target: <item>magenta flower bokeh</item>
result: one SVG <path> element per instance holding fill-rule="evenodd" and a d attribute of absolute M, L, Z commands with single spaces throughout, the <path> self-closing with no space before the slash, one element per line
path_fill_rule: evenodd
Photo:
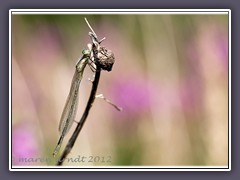
<path fill-rule="evenodd" d="M 124 118 L 136 118 L 141 115 L 148 112 L 150 107 L 150 94 L 152 90 L 153 89 L 149 88 L 147 80 L 146 80 L 142 78 L 131 78 L 127 79 L 123 78 L 125 79 L 118 79 L 112 84 L 110 94 L 111 92 L 114 102 L 119 106 L 123 108 L 123 111 L 120 113 L 118 113 L 119 117 Z"/>
<path fill-rule="evenodd" d="M 24 158 L 31 160 L 30 159 L 38 158 L 39 154 L 39 147 L 35 133 L 34 134 L 33 129 L 25 124 L 21 124 L 12 128 L 12 151 L 13 165 L 25 165 L 30 163 L 28 162 L 22 161 L 23 159 Z M 33 163 L 31 162 L 30 162 L 31 164 Z"/>

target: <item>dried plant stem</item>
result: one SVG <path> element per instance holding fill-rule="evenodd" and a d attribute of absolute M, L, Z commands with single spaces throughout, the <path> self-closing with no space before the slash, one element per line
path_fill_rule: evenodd
<path fill-rule="evenodd" d="M 80 132 L 86 120 L 89 113 L 90 109 L 92 106 L 95 99 L 96 94 L 100 77 L 101 73 L 101 69 L 98 65 L 96 68 L 95 77 L 93 82 L 91 91 L 89 99 L 87 105 L 79 123 L 78 124 L 76 128 L 68 142 L 68 143 L 65 148 L 62 154 L 58 160 L 57 165 L 59 165 L 59 166 L 63 164 L 64 160 L 70 152 L 73 147 Z"/>

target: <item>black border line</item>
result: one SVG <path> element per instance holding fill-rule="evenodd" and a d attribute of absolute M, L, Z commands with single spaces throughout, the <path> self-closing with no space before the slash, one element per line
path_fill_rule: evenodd
<path fill-rule="evenodd" d="M 102 167 L 96 168 L 92 168 L 76 167 L 72 168 L 65 166 L 61 168 L 44 167 L 38 168 L 34 167 L 24 168 L 14 168 L 12 165 L 12 144 L 11 147 L 11 166 L 10 170 L 19 170 L 23 169 L 30 170 L 34 169 L 39 170 L 48 169 L 49 171 L 57 169 L 61 170 L 68 169 L 76 170 L 79 169 L 83 170 L 88 169 L 92 169 L 92 171 L 97 171 L 101 169 L 112 170 L 121 170 L 128 169 L 129 171 L 133 171 L 137 169 L 142 169 L 147 171 L 149 169 L 153 169 L 161 171 L 162 170 L 167 169 L 171 171 L 172 169 L 173 171 L 177 169 L 185 171 L 190 170 L 196 171 L 200 171 L 203 169 L 208 169 L 214 171 L 221 171 L 221 169 L 225 169 L 231 171 L 230 167 L 229 154 L 230 154 L 229 149 L 230 140 L 229 139 L 229 132 L 230 134 L 229 127 L 229 120 L 230 122 L 229 115 L 229 80 L 230 82 L 229 75 L 229 63 L 232 59 L 229 59 L 229 45 L 230 47 L 229 41 L 230 37 L 229 36 L 229 32 L 231 12 L 227 11 L 179 11 L 180 13 L 189 12 L 211 12 L 214 16 L 214 12 L 227 12 L 228 18 L 228 166 L 227 168 L 223 167 L 213 168 L 215 167 L 210 167 L 186 168 L 177 167 L 171 168 L 165 168 L 167 167 L 160 168 L 156 168 L 150 167 L 152 168 L 144 167 L 145 168 L 137 167 L 131 168 L 131 165 L 127 168 L 123 167 L 124 168 L 111 167 L 113 168 L 100 168 Z M 16 15 L 25 15 L 20 13 L 28 12 L 26 13 L 32 12 L 36 13 L 37 12 L 49 12 L 58 13 L 77 12 L 81 12 L 80 10 L 85 10 L 83 9 L 78 10 L 80 11 L 10 11 L 11 10 L 10 8 L 9 14 L 11 12 L 11 16 Z M 78 15 L 84 14 L 87 13 L 94 13 L 98 12 L 100 13 L 109 12 L 114 14 L 115 13 L 124 13 L 129 12 L 133 13 L 146 12 L 162 12 L 160 11 L 82 11 L 82 13 L 80 14 L 75 14 Z M 11 56 L 10 54 L 11 62 L 11 129 L 12 127 L 12 17 L 11 20 Z M 165 13 L 172 12 L 177 12 L 175 11 L 161 11 Z M 55 15 L 53 14 L 38 14 L 41 15 Z M 11 142 L 8 144 L 12 143 L 12 130 L 11 132 Z M 37 14 L 24 14 L 27 15 L 39 15 Z M 13 14 L 13 12 L 17 12 L 20 14 Z M 232 28 L 231 30 L 231 36 L 232 34 Z M 232 46 L 232 40 L 231 42 L 231 48 Z M 62 14 L 63 15 L 68 15 L 66 14 Z M 61 15 L 61 14 L 57 14 L 57 15 Z M 231 151 L 232 153 L 232 148 Z M 96 167 L 98 166 L 93 166 Z"/>

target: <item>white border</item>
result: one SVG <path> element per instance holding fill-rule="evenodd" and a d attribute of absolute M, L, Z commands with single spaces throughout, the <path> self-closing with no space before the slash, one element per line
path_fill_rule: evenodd
<path fill-rule="evenodd" d="M 11 165 L 12 161 L 11 163 L 12 157 L 11 158 L 12 154 L 12 140 L 11 142 L 12 138 L 11 139 L 12 132 L 11 134 L 12 126 L 12 114 L 11 116 L 12 108 L 12 80 L 11 82 L 12 76 L 12 67 L 11 69 L 12 65 L 11 63 L 12 61 L 12 54 L 11 49 L 12 45 L 11 47 L 12 42 L 11 37 L 11 10 L 9 10 L 9 169 L 11 172 L 12 168 Z"/>
<path fill-rule="evenodd" d="M 231 171 L 227 169 L 219 169 L 222 168 L 227 168 L 227 166 L 180 166 L 76 166 L 29 166 L 14 166 L 14 168 L 19 168 L 19 169 L 10 170 L 13 171 L 27 171 L 25 170 L 20 168 L 29 168 L 26 170 L 31 171 L 78 171 Z M 210 168 L 208 169 L 200 169 L 202 168 Z M 147 169 L 149 168 L 156 168 L 154 169 Z M 99 169 L 101 168 L 107 168 L 105 169 Z M 48 168 L 46 169 L 41 169 L 42 168 Z M 35 168 L 39 168 L 39 169 L 35 169 Z M 92 169 L 87 169 L 90 168 Z M 159 168 L 161 169 L 156 169 Z"/>
<path fill-rule="evenodd" d="M 10 9 L 9 12 L 9 120 L 9 170 L 12 171 L 231 171 L 231 10 L 229 9 Z M 12 47 L 11 40 L 11 15 L 17 15 L 20 14 L 229 14 L 229 56 L 228 54 L 229 62 L 229 73 L 228 71 L 229 76 L 228 80 L 229 84 L 229 92 L 228 111 L 229 137 L 228 141 L 229 141 L 229 166 L 85 166 L 81 167 L 71 166 L 16 166 L 11 167 L 11 147 L 11 122 L 12 118 L 11 114 L 12 100 L 11 87 L 12 89 L 11 78 L 12 72 L 11 63 L 12 59 L 11 48 Z M 147 169 L 149 168 L 160 168 L 158 169 Z M 100 168 L 107 168 L 105 169 L 98 169 Z M 25 167 L 27 169 L 21 169 Z M 129 169 L 123 169 L 127 167 Z M 229 168 L 227 169 L 221 169 L 223 168 Z M 92 169 L 85 169 L 90 168 Z"/>
<path fill-rule="evenodd" d="M 230 10 L 228 9 L 182 9 L 178 10 L 172 9 L 41 9 L 37 10 L 33 9 L 19 9 L 21 10 L 15 9 L 11 9 L 13 15 L 14 14 L 228 14 Z M 203 12 L 198 12 L 201 11 Z"/>
<path fill-rule="evenodd" d="M 228 135 L 229 139 L 228 137 L 229 147 L 228 149 L 229 153 L 229 169 L 231 172 L 231 143 L 232 145 L 231 140 L 231 119 L 232 121 L 231 116 L 231 59 L 232 61 L 231 56 L 231 36 L 232 38 L 231 33 L 231 10 L 229 10 L 229 28 L 228 30 L 229 36 L 228 55 L 228 67 L 229 65 L 228 71 L 229 69 L 228 74 L 228 96 L 229 94 L 228 101 L 228 108 L 229 106 L 228 113 L 228 125 L 229 125 L 228 129 L 229 131 Z"/>

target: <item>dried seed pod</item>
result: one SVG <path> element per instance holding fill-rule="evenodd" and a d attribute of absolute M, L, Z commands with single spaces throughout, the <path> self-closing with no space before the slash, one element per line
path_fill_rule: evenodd
<path fill-rule="evenodd" d="M 97 49 L 95 52 L 96 52 L 97 59 L 96 57 L 96 62 L 95 62 L 97 66 L 101 67 L 104 70 L 111 71 L 112 69 L 112 67 L 115 61 L 115 59 L 114 55 L 112 51 L 107 49 L 104 47 L 100 46 L 98 51 Z"/>

